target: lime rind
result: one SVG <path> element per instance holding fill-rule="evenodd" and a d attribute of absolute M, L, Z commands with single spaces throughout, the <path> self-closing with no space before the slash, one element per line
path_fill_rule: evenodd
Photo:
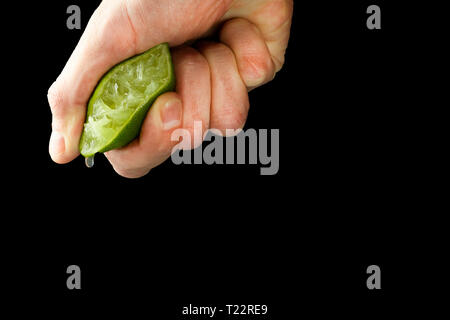
<path fill-rule="evenodd" d="M 124 145 L 130 142 L 137 134 L 144 117 L 151 103 L 162 93 L 173 89 L 174 81 L 173 68 L 168 44 L 161 44 L 139 55 L 129 59 L 115 66 L 101 79 L 89 101 L 86 119 L 80 143 L 80 153 L 86 157 L 91 156 L 98 152 L 104 152 Z M 139 128 L 131 123 L 139 123 Z M 130 130 L 134 132 L 123 132 Z"/>

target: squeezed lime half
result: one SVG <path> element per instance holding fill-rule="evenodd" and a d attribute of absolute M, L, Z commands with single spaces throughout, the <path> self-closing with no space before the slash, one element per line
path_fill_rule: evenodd
<path fill-rule="evenodd" d="M 102 77 L 94 91 L 88 103 L 85 123 L 79 146 L 81 154 L 87 158 L 99 153 L 122 147 L 136 138 L 139 133 L 143 121 L 149 109 L 158 96 L 168 91 L 173 91 L 175 87 L 175 78 L 170 50 L 167 43 L 162 43 L 143 53 L 126 60 L 115 66 Z"/>

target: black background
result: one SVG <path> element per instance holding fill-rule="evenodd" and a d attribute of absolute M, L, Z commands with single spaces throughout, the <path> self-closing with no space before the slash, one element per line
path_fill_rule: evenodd
<path fill-rule="evenodd" d="M 421 41 L 429 38 L 420 24 L 411 23 L 424 8 L 393 1 L 318 1 L 311 3 L 296 1 L 291 37 L 284 67 L 272 82 L 250 93 L 251 108 L 246 128 L 280 128 L 280 170 L 276 176 L 259 176 L 259 165 L 173 165 L 169 160 L 141 179 L 131 180 L 118 176 L 103 157 L 97 157 L 94 169 L 86 169 L 81 157 L 66 165 L 53 164 L 47 152 L 52 118 L 45 95 L 72 52 L 83 31 L 66 29 L 66 6 L 77 3 L 81 8 L 83 30 L 98 1 L 48 1 L 15 9 L 13 16 L 17 17 L 9 26 L 18 36 L 6 37 L 13 55 L 4 62 L 13 69 L 11 95 L 17 107 L 8 109 L 14 119 L 24 119 L 6 131 L 5 176 L 9 176 L 6 199 L 13 202 L 6 226 L 5 248 L 12 256 L 3 263 L 15 271 L 9 279 L 13 284 L 13 297 L 30 297 L 30 306 L 16 311 L 37 311 L 60 318 L 93 315 L 139 315 L 181 319 L 181 306 L 191 304 L 269 304 L 271 319 L 281 319 L 288 314 L 299 318 L 307 312 L 317 315 L 344 315 L 360 319 L 395 314 L 418 310 L 421 305 L 412 302 L 440 271 L 432 256 L 425 223 L 418 229 L 422 213 L 430 213 L 434 204 L 423 192 L 422 178 L 427 173 L 420 169 L 419 150 L 425 118 L 416 106 L 423 98 L 415 80 L 420 69 Z M 82 272 L 82 291 L 69 291 L 66 287 L 66 267 L 72 264 L 80 265 Z M 366 268 L 372 264 L 380 265 L 382 272 L 382 291 L 369 291 L 366 287 Z M 366 7 L 377 3 L 382 9 L 382 30 L 367 30 Z M 427 260 L 435 272 L 423 277 L 424 265 L 419 253 L 428 252 Z"/>

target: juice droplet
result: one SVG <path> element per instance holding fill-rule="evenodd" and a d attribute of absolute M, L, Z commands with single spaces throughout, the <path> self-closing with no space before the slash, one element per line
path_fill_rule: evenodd
<path fill-rule="evenodd" d="M 94 165 L 94 156 L 89 157 L 85 158 L 85 163 L 88 168 L 92 168 Z"/>

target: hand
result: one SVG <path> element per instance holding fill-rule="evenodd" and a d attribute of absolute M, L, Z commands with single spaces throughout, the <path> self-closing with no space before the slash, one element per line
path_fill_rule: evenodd
<path fill-rule="evenodd" d="M 53 160 L 58 163 L 67 163 L 79 155 L 78 146 L 84 123 L 87 102 L 97 83 L 104 73 L 117 63 L 146 50 L 162 42 L 170 42 L 177 81 L 177 91 L 164 94 L 157 99 L 144 120 L 139 137 L 123 148 L 104 153 L 117 173 L 126 177 L 133 178 L 142 176 L 167 159 L 176 143 L 170 139 L 172 131 L 178 128 L 193 130 L 194 121 L 201 121 L 204 132 L 211 127 L 222 131 L 243 128 L 249 108 L 248 91 L 273 79 L 282 66 L 289 37 L 294 0 L 104 0 L 93 14 L 78 44 L 60 75 L 49 89 L 48 97 L 53 117 L 49 151 Z M 195 48 L 187 46 L 186 42 L 204 37 L 218 31 L 220 42 L 201 41 L 195 42 Z M 198 146 L 202 141 L 193 141 L 192 147 Z"/>

